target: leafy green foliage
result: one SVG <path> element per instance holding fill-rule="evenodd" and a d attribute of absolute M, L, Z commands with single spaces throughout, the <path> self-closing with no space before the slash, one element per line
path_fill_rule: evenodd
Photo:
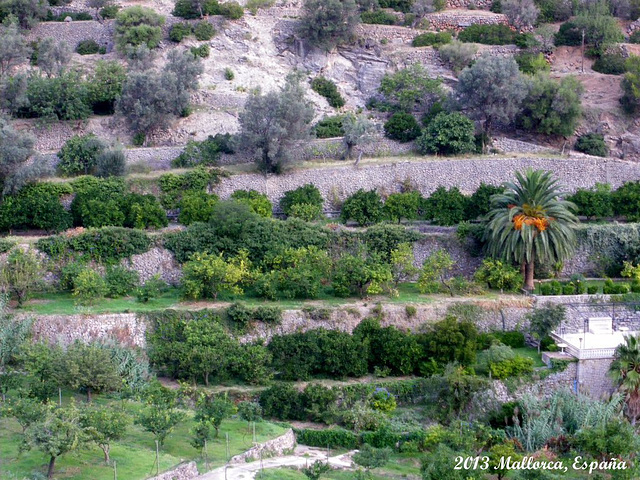
<path fill-rule="evenodd" d="M 212 24 L 206 21 L 203 21 L 196 24 L 193 29 L 193 33 L 197 41 L 207 41 L 211 39 L 216 35 L 216 31 Z"/>
<path fill-rule="evenodd" d="M 604 136 L 601 134 L 593 133 L 589 133 L 580 136 L 576 141 L 574 148 L 578 151 L 591 155 L 603 157 L 608 156 L 608 148 L 604 140 Z"/>
<path fill-rule="evenodd" d="M 133 6 L 120 11 L 116 16 L 115 41 L 119 50 L 125 51 L 127 45 L 136 46 L 144 44 L 150 49 L 156 48 L 159 44 L 162 38 L 162 31 L 161 27 L 165 22 L 165 18 L 148 8 L 139 6 Z"/>
<path fill-rule="evenodd" d="M 118 61 L 105 61 L 99 60 L 96 64 L 95 69 L 88 83 L 88 99 L 94 112 L 98 114 L 114 114 L 116 101 L 121 94 L 123 85 L 127 77 L 124 67 Z"/>
<path fill-rule="evenodd" d="M 161 294 L 166 288 L 166 283 L 161 279 L 159 275 L 155 275 L 150 278 L 142 285 L 135 289 L 135 293 L 137 301 L 142 303 L 146 303 L 154 299 L 158 298 Z"/>
<path fill-rule="evenodd" d="M 592 46 L 597 54 L 602 54 L 609 45 L 623 41 L 624 37 L 617 21 L 610 13 L 608 6 L 605 2 L 596 2 L 582 9 L 574 19 L 562 24 L 555 38 L 556 45 L 565 45 L 576 46 L 581 44 L 582 40 L 582 31 L 585 30 L 585 43 Z"/>
<path fill-rule="evenodd" d="M 5 196 L 4 200 L 0 207 L 0 230 L 7 231 L 13 229 L 28 229 L 33 228 L 40 229 L 50 232 L 57 232 L 65 230 L 71 226 L 71 215 L 65 210 L 60 201 L 62 195 L 71 193 L 71 189 L 66 184 L 59 188 L 57 184 L 45 183 L 35 183 L 23 187 L 17 195 Z"/>
<path fill-rule="evenodd" d="M 394 113 L 384 125 L 385 134 L 388 138 L 402 142 L 408 142 L 417 138 L 420 134 L 420 128 L 414 116 L 408 113 Z"/>
<path fill-rule="evenodd" d="M 492 45 L 502 45 L 513 44 L 515 41 L 516 33 L 511 30 L 508 25 L 500 24 L 488 24 L 488 25 L 477 23 L 469 26 L 459 33 L 458 40 L 462 42 L 473 43 L 478 43 Z"/>
<path fill-rule="evenodd" d="M 360 14 L 360 19 L 362 23 L 367 24 L 394 25 L 397 21 L 397 17 L 391 13 L 387 12 L 383 10 L 376 10 L 372 11 L 365 11 Z"/>
<path fill-rule="evenodd" d="M 339 115 L 335 116 L 325 117 L 318 122 L 314 127 L 314 131 L 317 138 L 328 138 L 341 137 L 344 135 L 343 124 L 343 116 Z"/>
<path fill-rule="evenodd" d="M 467 200 L 457 187 L 453 187 L 448 190 L 444 187 L 440 186 L 427 198 L 424 200 L 422 205 L 424 218 L 430 220 L 434 223 L 440 225 L 454 225 L 465 219 L 465 209 Z"/>
<path fill-rule="evenodd" d="M 572 195 L 566 198 L 578 207 L 578 213 L 590 217 L 609 217 L 613 216 L 613 198 L 610 184 L 597 183 L 590 189 L 579 189 Z"/>
<path fill-rule="evenodd" d="M 447 32 L 428 32 L 417 35 L 412 42 L 412 46 L 416 47 L 431 46 L 438 47 L 449 43 L 452 41 L 452 37 L 451 33 Z"/>
<path fill-rule="evenodd" d="M 521 273 L 518 269 L 499 260 L 489 259 L 485 259 L 479 269 L 475 272 L 474 276 L 475 280 L 481 283 L 485 283 L 490 288 L 510 292 L 517 292 L 522 288 L 523 280 Z"/>
<path fill-rule="evenodd" d="M 311 82 L 311 88 L 316 92 L 327 99 L 329 105 L 335 108 L 341 108 L 345 103 L 334 82 L 322 76 L 317 76 Z"/>
<path fill-rule="evenodd" d="M 25 251 L 20 248 L 14 248 L 7 257 L 6 261 L 0 269 L 0 282 L 4 290 L 9 292 L 15 296 L 18 303 L 18 307 L 21 307 L 29 292 L 37 288 L 40 284 L 43 271 L 41 261 L 32 249 Z"/>
<path fill-rule="evenodd" d="M 416 220 L 419 215 L 419 210 L 422 202 L 422 198 L 419 192 L 413 191 L 412 192 L 398 193 L 394 193 L 388 196 L 383 206 L 384 217 L 390 221 L 399 223 L 403 218 L 409 220 Z"/>
<path fill-rule="evenodd" d="M 626 58 L 619 53 L 604 53 L 598 57 L 592 66 L 593 70 L 600 73 L 614 75 L 620 75 L 626 73 L 625 61 L 626 63 Z"/>
<path fill-rule="evenodd" d="M 632 114 L 638 111 L 640 104 L 640 56 L 631 56 L 628 60 L 627 58 L 625 65 L 627 72 L 621 82 L 621 87 L 623 91 L 623 95 L 620 101 L 622 106 L 626 113 Z"/>
<path fill-rule="evenodd" d="M 428 72 L 420 63 L 416 63 L 408 67 L 403 69 L 393 74 L 387 74 L 382 78 L 379 91 L 384 97 L 385 101 L 393 110 L 397 110 L 403 112 L 411 112 L 415 110 L 423 112 L 428 110 L 434 103 L 440 100 L 444 97 L 440 79 L 435 79 L 430 77 Z M 403 115 L 408 115 L 408 113 L 403 113 Z"/>
<path fill-rule="evenodd" d="M 393 279 L 390 266 L 382 262 L 377 255 L 368 255 L 363 252 L 359 252 L 355 254 L 346 253 L 340 256 L 335 262 L 332 282 L 332 287 L 334 292 L 337 296 L 344 297 L 352 295 L 357 295 L 361 297 L 379 294 L 388 289 L 388 284 Z"/>
<path fill-rule="evenodd" d="M 90 305 L 105 296 L 107 292 L 107 286 L 104 280 L 98 272 L 90 268 L 86 268 L 77 275 L 74 281 L 73 295 L 77 303 L 83 305 Z"/>
<path fill-rule="evenodd" d="M 280 207 L 287 216 L 291 215 L 292 209 L 295 205 L 304 204 L 311 205 L 322 208 L 324 202 L 319 190 L 315 185 L 310 183 L 293 190 L 286 191 L 280 201 Z"/>
<path fill-rule="evenodd" d="M 60 172 L 65 176 L 69 176 L 93 173 L 96 165 L 98 156 L 106 150 L 106 145 L 93 134 L 87 134 L 82 136 L 75 136 L 68 140 L 57 154 L 60 160 L 57 167 Z"/>
<path fill-rule="evenodd" d="M 254 190 L 237 190 L 232 193 L 231 198 L 237 202 L 246 204 L 251 210 L 253 212 L 261 216 L 261 217 L 270 218 L 273 212 L 273 207 L 271 202 L 268 198 L 266 194 L 260 193 Z"/>
<path fill-rule="evenodd" d="M 550 65 L 542 53 L 523 52 L 518 54 L 514 57 L 519 67 L 520 71 L 526 74 L 534 75 L 539 72 L 550 72 Z"/>
<path fill-rule="evenodd" d="M 438 49 L 438 53 L 441 59 L 451 67 L 453 71 L 457 73 L 461 71 L 466 67 L 470 66 L 474 60 L 478 47 L 474 44 L 465 43 L 455 40 L 450 43 L 443 45 Z"/>
<path fill-rule="evenodd" d="M 180 212 L 178 219 L 181 224 L 185 225 L 189 225 L 195 222 L 207 222 L 213 214 L 214 208 L 219 198 L 214 194 L 208 194 L 204 192 L 192 191 L 184 194 L 179 204 Z"/>
<path fill-rule="evenodd" d="M 98 53 L 100 51 L 100 47 L 95 40 L 91 39 L 89 40 L 84 40 L 78 43 L 76 47 L 75 52 L 81 55 L 90 55 Z"/>
<path fill-rule="evenodd" d="M 572 2 L 564 0 L 560 1 L 554 0 L 537 0 L 536 5 L 540 8 L 540 13 L 538 19 L 540 23 L 552 23 L 566 21 L 572 16 L 573 11 L 573 6 Z"/>
<path fill-rule="evenodd" d="M 354 0 L 304 0 L 299 30 L 299 35 L 313 45 L 329 51 L 338 45 L 349 42 L 359 21 L 357 4 Z"/>
<path fill-rule="evenodd" d="M 528 318 L 530 326 L 529 328 L 531 333 L 538 341 L 538 347 L 540 350 L 540 345 L 543 338 L 547 336 L 565 320 L 566 308 L 564 305 L 556 305 L 548 304 L 542 307 L 537 308 L 528 314 Z"/>
<path fill-rule="evenodd" d="M 194 299 L 205 298 L 213 298 L 215 302 L 220 292 L 227 292 L 233 294 L 243 294 L 241 284 L 246 278 L 249 273 L 248 264 L 245 258 L 239 256 L 229 261 L 225 261 L 221 255 L 212 255 L 205 253 L 195 253 L 183 268 L 182 283 L 185 297 Z"/>
<path fill-rule="evenodd" d="M 350 220 L 354 220 L 361 226 L 369 224 L 377 223 L 382 220 L 384 212 L 382 201 L 379 195 L 375 190 L 367 191 L 360 189 L 345 200 L 343 204 L 340 216 L 342 222 L 346 222 Z"/>
<path fill-rule="evenodd" d="M 475 151 L 475 126 L 471 120 L 458 112 L 450 113 L 438 113 L 435 117 L 427 126 L 420 137 L 416 141 L 416 145 L 420 153 L 425 154 L 459 155 L 466 153 L 471 153 Z"/>
<path fill-rule="evenodd" d="M 130 417 L 124 412 L 119 409 L 112 406 L 103 406 L 103 407 L 87 410 L 82 413 L 80 422 L 90 440 L 101 448 L 104 454 L 105 463 L 109 465 L 110 459 L 109 455 L 111 443 L 120 440 L 125 434 L 131 422 Z"/>
<path fill-rule="evenodd" d="M 179 43 L 185 38 L 192 34 L 192 28 L 190 24 L 184 22 L 182 23 L 177 23 L 172 26 L 169 31 L 169 38 L 174 42 Z"/>
<path fill-rule="evenodd" d="M 135 291 L 139 283 L 139 273 L 135 270 L 130 270 L 120 265 L 112 265 L 107 267 L 104 278 L 107 290 L 105 295 L 111 298 L 116 298 L 126 296 Z"/>
<path fill-rule="evenodd" d="M 64 362 L 65 373 L 69 386 L 75 390 L 87 391 L 87 401 L 91 403 L 92 393 L 110 392 L 119 390 L 123 384 L 118 372 L 118 368 L 111 356 L 109 350 L 98 344 L 86 344 L 77 340 L 66 350 Z"/>
<path fill-rule="evenodd" d="M 518 117 L 518 123 L 526 129 L 549 135 L 561 135 L 565 137 L 573 135 L 582 114 L 581 97 L 584 89 L 581 83 L 574 77 L 565 77 L 560 81 L 555 80 L 544 74 L 539 74 L 533 77 L 530 89 L 522 104 L 522 111 Z"/>

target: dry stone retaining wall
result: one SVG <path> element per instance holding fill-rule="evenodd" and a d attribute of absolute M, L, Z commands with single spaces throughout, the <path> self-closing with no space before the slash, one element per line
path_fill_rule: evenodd
<path fill-rule="evenodd" d="M 246 451 L 229 459 L 229 464 L 235 464 L 244 463 L 264 458 L 279 456 L 294 449 L 296 445 L 296 439 L 293 430 L 289 429 L 286 433 L 276 438 L 257 445 Z"/>
<path fill-rule="evenodd" d="M 450 30 L 461 31 L 473 24 L 491 25 L 492 24 L 509 24 L 505 15 L 492 13 L 483 11 L 467 11 L 463 12 L 455 11 L 447 11 L 432 13 L 425 16 L 429 23 L 431 30 Z"/>
<path fill-rule="evenodd" d="M 114 20 L 105 20 L 103 24 L 92 20 L 90 21 L 52 22 L 44 22 L 40 23 L 30 30 L 27 36 L 27 41 L 33 41 L 47 37 L 51 37 L 69 44 L 74 50 L 81 41 L 86 40 L 93 40 L 100 45 L 107 47 L 112 46 L 113 30 L 114 24 Z"/>
<path fill-rule="evenodd" d="M 163 473 L 157 476 L 152 477 L 148 480 L 190 480 L 198 477 L 199 473 L 195 462 L 192 461 L 190 462 L 183 463 L 170 470 Z"/>

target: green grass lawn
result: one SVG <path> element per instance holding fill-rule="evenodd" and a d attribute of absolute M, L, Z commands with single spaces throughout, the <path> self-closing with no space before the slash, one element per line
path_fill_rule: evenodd
<path fill-rule="evenodd" d="M 518 355 L 530 358 L 534 361 L 533 367 L 535 368 L 540 367 L 544 367 L 545 365 L 541 358 L 541 355 L 538 353 L 536 348 L 526 347 L 518 348 L 513 349 Z"/>
<path fill-rule="evenodd" d="M 240 301 L 250 306 L 265 305 L 276 305 L 284 309 L 300 309 L 306 306 L 322 306 L 331 307 L 346 306 L 362 302 L 361 298 L 357 297 L 343 298 L 333 296 L 328 289 L 320 294 L 318 298 L 313 300 L 284 300 L 270 301 L 248 295 L 240 296 L 220 295 L 218 302 L 206 301 L 185 301 L 181 298 L 180 289 L 176 288 L 170 288 L 158 298 L 145 303 L 138 302 L 134 297 L 126 297 L 113 299 L 109 298 L 98 299 L 91 305 L 76 305 L 74 297 L 69 293 L 46 293 L 34 294 L 19 311 L 30 312 L 43 315 L 52 314 L 64 315 L 143 312 L 173 308 L 182 309 L 215 308 L 217 303 L 221 308 L 231 302 Z M 398 286 L 398 296 L 392 297 L 383 295 L 373 296 L 366 299 L 368 303 L 382 302 L 392 304 L 404 304 L 408 303 L 423 304 L 430 304 L 445 299 L 452 299 L 449 295 L 435 294 L 420 294 L 416 283 L 403 283 Z M 497 292 L 488 292 L 481 295 L 476 295 L 468 298 L 487 300 L 494 300 L 500 298 L 501 294 Z M 466 297 L 452 297 L 461 299 Z"/>
<path fill-rule="evenodd" d="M 38 450 L 18 452 L 22 440 L 21 427 L 13 418 L 0 418 L 0 480 L 20 480 L 31 477 L 36 472 L 46 472 L 48 458 Z M 118 478 L 129 480 L 141 480 L 155 474 L 155 443 L 152 435 L 136 425 L 132 425 L 123 439 L 113 444 L 111 448 L 111 458 L 116 461 Z M 61 457 L 56 461 L 55 479 L 86 480 L 110 480 L 114 478 L 113 467 L 104 464 L 102 451 L 96 446 L 90 446 Z M 189 442 L 191 430 L 195 424 L 188 412 L 188 418 L 177 426 L 167 439 L 160 452 L 159 472 L 164 471 L 186 460 L 195 460 L 201 473 L 205 471 L 205 463 L 199 451 L 192 447 Z M 209 468 L 221 466 L 227 462 L 226 447 L 226 434 L 229 433 L 229 448 L 231 456 L 244 452 L 252 446 L 252 433 L 247 422 L 230 418 L 222 423 L 219 437 L 208 445 Z M 267 422 L 257 422 L 256 427 L 257 442 L 263 442 L 283 434 L 287 427 Z M 132 416 L 141 408 L 141 404 L 125 400 L 122 405 Z M 101 404 L 121 402 L 96 395 L 95 403 Z M 64 403 L 68 402 L 71 395 L 65 394 Z"/>

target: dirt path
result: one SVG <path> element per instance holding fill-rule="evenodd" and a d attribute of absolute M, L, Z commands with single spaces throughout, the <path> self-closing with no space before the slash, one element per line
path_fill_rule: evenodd
<path fill-rule="evenodd" d="M 293 455 L 266 459 L 259 461 L 234 465 L 229 465 L 215 469 L 196 478 L 199 480 L 245 480 L 254 479 L 261 469 L 270 469 L 282 467 L 290 467 L 303 468 L 319 460 L 323 461 L 327 461 L 326 451 L 324 450 L 302 446 L 297 446 Z M 354 451 L 328 458 L 328 462 L 332 467 L 340 469 L 348 469 L 352 468 L 351 456 Z"/>

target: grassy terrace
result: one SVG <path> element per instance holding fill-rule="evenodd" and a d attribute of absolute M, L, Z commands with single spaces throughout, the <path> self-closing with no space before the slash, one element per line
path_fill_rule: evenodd
<path fill-rule="evenodd" d="M 0 418 L 0 479 L 5 480 L 20 480 L 31 477 L 36 472 L 46 472 L 48 458 L 38 450 L 34 450 L 20 453 L 19 449 L 22 437 L 20 425 L 12 418 Z M 155 444 L 152 435 L 136 425 L 131 425 L 122 441 L 112 443 L 111 458 L 117 462 L 118 479 L 141 480 L 155 474 Z M 60 457 L 56 463 L 55 479 L 82 480 L 113 480 L 114 476 L 113 467 L 104 464 L 102 451 L 95 446 Z M 169 436 L 160 451 L 160 473 L 186 460 L 195 460 L 201 473 L 206 471 L 205 463 L 199 452 L 189 444 L 190 431 L 196 423 L 189 417 L 179 424 Z M 226 450 L 225 433 L 229 434 L 231 456 L 244 452 L 252 446 L 252 435 L 246 422 L 230 418 L 222 423 L 219 438 L 208 445 L 209 468 L 219 467 L 226 463 Z M 267 422 L 257 422 L 256 427 L 257 442 L 263 442 L 283 434 L 288 427 Z M 116 402 L 132 416 L 141 408 L 141 404 L 133 401 L 121 401 L 97 396 L 93 403 L 104 404 Z M 62 402 L 68 402 L 72 395 L 67 394 Z M 82 402 L 83 396 L 77 396 L 78 402 Z"/>
<path fill-rule="evenodd" d="M 339 298 L 324 292 L 316 300 L 288 300 L 270 301 L 249 296 L 227 296 L 221 295 L 218 302 L 204 301 L 197 302 L 183 301 L 179 288 L 169 288 L 160 298 L 152 300 L 147 303 L 141 303 L 132 297 L 128 297 L 113 299 L 105 298 L 97 300 L 94 305 L 86 306 L 75 305 L 75 300 L 70 293 L 49 293 L 35 294 L 28 300 L 20 311 L 31 312 L 42 315 L 53 314 L 68 315 L 82 313 L 92 314 L 140 312 L 159 310 L 170 308 L 177 309 L 193 309 L 224 306 L 231 302 L 241 301 L 249 305 L 268 304 L 277 305 L 285 309 L 298 309 L 307 306 L 325 307 L 348 305 L 362 303 L 363 299 L 357 297 L 345 298 Z M 493 301 L 503 299 L 509 302 L 526 302 L 526 298 L 521 296 L 503 295 L 497 292 L 488 292 L 484 294 L 466 297 L 428 294 L 420 294 L 415 283 L 404 283 L 399 285 L 397 297 L 379 296 L 370 297 L 364 301 L 371 304 L 379 302 L 391 304 L 430 304 L 439 302 L 473 300 Z"/>

